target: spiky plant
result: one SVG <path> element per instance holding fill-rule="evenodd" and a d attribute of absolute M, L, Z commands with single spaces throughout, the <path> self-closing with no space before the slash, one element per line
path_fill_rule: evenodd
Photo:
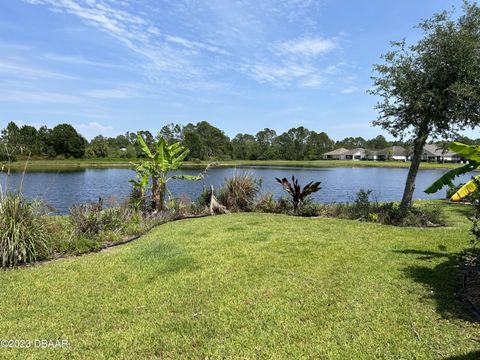
<path fill-rule="evenodd" d="M 286 178 L 279 179 L 275 177 L 276 181 L 281 184 L 284 190 L 290 195 L 294 211 L 297 212 L 301 204 L 312 194 L 320 190 L 321 188 L 320 186 L 321 182 L 311 182 L 306 185 L 302 189 L 297 180 L 293 175 L 291 184 Z"/>

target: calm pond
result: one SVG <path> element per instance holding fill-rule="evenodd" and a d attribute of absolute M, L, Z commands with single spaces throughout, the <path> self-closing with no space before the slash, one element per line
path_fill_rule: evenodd
<path fill-rule="evenodd" d="M 178 180 L 169 182 L 169 188 L 175 197 L 183 196 L 192 200 L 196 199 L 205 185 L 218 189 L 226 178 L 230 177 L 237 173 L 250 172 L 257 178 L 262 180 L 262 192 L 271 192 L 278 197 L 285 194 L 274 178 L 296 176 L 302 186 L 309 181 L 321 181 L 321 190 L 313 196 L 317 201 L 326 203 L 351 201 L 359 189 L 374 189 L 374 196 L 380 201 L 397 201 L 401 199 L 408 169 L 404 168 L 314 168 L 292 167 L 238 167 L 236 168 L 220 168 L 210 169 L 204 180 L 195 182 Z M 44 200 L 61 214 L 67 213 L 69 208 L 72 204 L 96 201 L 99 196 L 106 199 L 112 197 L 120 200 L 129 194 L 131 184 L 127 181 L 134 176 L 134 171 L 127 169 L 83 169 L 78 171 L 60 172 L 28 172 L 25 176 L 23 187 L 23 192 L 26 196 Z M 445 190 L 433 195 L 424 194 L 423 190 L 435 180 L 447 171 L 442 169 L 419 170 L 416 184 L 415 199 L 441 198 L 445 196 Z M 19 184 L 22 174 L 15 173 L 10 176 L 9 183 L 9 189 L 15 188 Z M 197 174 L 199 170 L 188 169 L 180 172 L 190 174 Z M 2 187 L 5 188 L 5 175 L 1 174 L 0 178 Z M 471 175 L 465 175 L 456 182 L 466 181 Z"/>

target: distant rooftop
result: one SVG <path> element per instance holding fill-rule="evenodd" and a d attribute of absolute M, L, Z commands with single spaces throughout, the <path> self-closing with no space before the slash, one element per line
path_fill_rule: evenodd
<path fill-rule="evenodd" d="M 352 151 L 344 148 L 339 148 L 334 150 L 333 150 L 329 152 L 322 154 L 325 155 L 342 155 L 347 154 L 345 153 Z"/>
<path fill-rule="evenodd" d="M 439 145 L 435 144 L 428 144 L 424 146 L 424 151 L 426 151 L 429 153 L 430 153 L 435 156 L 451 156 L 456 155 L 456 153 L 447 149 L 442 149 Z"/>
<path fill-rule="evenodd" d="M 371 155 L 378 155 L 376 156 L 387 155 L 390 151 L 392 156 L 405 156 L 405 149 L 400 146 L 392 146 L 384 149 L 378 150 L 370 150 L 362 148 L 356 148 L 351 150 L 343 148 L 339 148 L 329 152 L 322 154 L 327 155 L 333 156 L 338 155 L 353 155 L 359 152 L 366 152 Z"/>
<path fill-rule="evenodd" d="M 401 146 L 392 146 L 384 149 L 373 151 L 374 154 L 378 156 L 382 156 L 382 155 L 386 156 L 390 152 L 392 156 L 405 156 L 405 149 Z"/>

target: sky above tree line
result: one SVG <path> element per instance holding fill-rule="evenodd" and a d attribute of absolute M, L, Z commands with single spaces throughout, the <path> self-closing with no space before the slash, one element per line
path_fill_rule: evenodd
<path fill-rule="evenodd" d="M 384 132 L 369 125 L 376 117 L 375 98 L 365 92 L 371 85 L 372 67 L 389 48 L 389 41 L 405 38 L 409 43 L 418 40 L 420 33 L 414 27 L 420 20 L 440 11 L 461 5 L 461 1 L 439 0 L 370 0 L 366 1 L 340 0 L 175 0 L 1 0 L 0 9 L 0 129 L 10 121 L 22 124 L 53 126 L 65 122 L 72 123 L 87 139 L 99 134 L 112 136 L 132 130 L 145 129 L 155 133 L 165 124 L 207 121 L 223 130 L 231 137 L 238 133 L 255 133 L 268 126 L 280 133 L 293 127 L 304 126 L 317 132 L 324 131 L 336 140 L 350 136 L 373 137 Z"/>

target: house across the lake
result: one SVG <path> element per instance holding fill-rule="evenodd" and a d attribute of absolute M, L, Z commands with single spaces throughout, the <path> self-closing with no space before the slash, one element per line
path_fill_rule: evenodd
<path fill-rule="evenodd" d="M 392 146 L 379 150 L 371 150 L 360 148 L 356 148 L 351 150 L 343 148 L 336 149 L 332 151 L 323 154 L 323 159 L 332 160 L 364 160 L 383 161 L 387 160 L 402 161 L 411 160 L 404 147 L 398 146 Z M 461 162 L 465 160 L 463 157 L 454 152 L 442 148 L 435 144 L 426 144 L 423 150 L 422 161 L 431 162 Z"/>
<path fill-rule="evenodd" d="M 357 148 L 350 150 L 343 148 L 336 149 L 332 151 L 323 154 L 323 159 L 334 160 L 387 160 L 406 161 L 407 159 L 404 148 L 400 146 L 393 146 L 380 150 L 369 150 L 361 148 Z"/>
<path fill-rule="evenodd" d="M 322 155 L 323 159 L 334 160 L 346 160 L 345 154 L 351 150 L 349 150 L 344 148 L 341 148 L 325 153 Z"/>
<path fill-rule="evenodd" d="M 346 161 L 347 160 L 360 160 L 365 158 L 366 154 L 366 150 L 362 148 L 354 148 L 356 149 L 349 150 L 345 153 L 344 153 Z"/>
<path fill-rule="evenodd" d="M 366 160 L 378 160 L 382 161 L 389 160 L 402 161 L 406 161 L 407 159 L 406 151 L 403 147 L 399 146 L 392 146 L 384 149 L 378 150 L 367 150 L 367 155 Z"/>
<path fill-rule="evenodd" d="M 442 148 L 435 144 L 428 144 L 423 147 L 422 161 L 432 162 L 436 161 L 437 162 L 457 162 L 455 163 L 461 162 L 465 160 L 462 156 L 450 150 Z"/>

